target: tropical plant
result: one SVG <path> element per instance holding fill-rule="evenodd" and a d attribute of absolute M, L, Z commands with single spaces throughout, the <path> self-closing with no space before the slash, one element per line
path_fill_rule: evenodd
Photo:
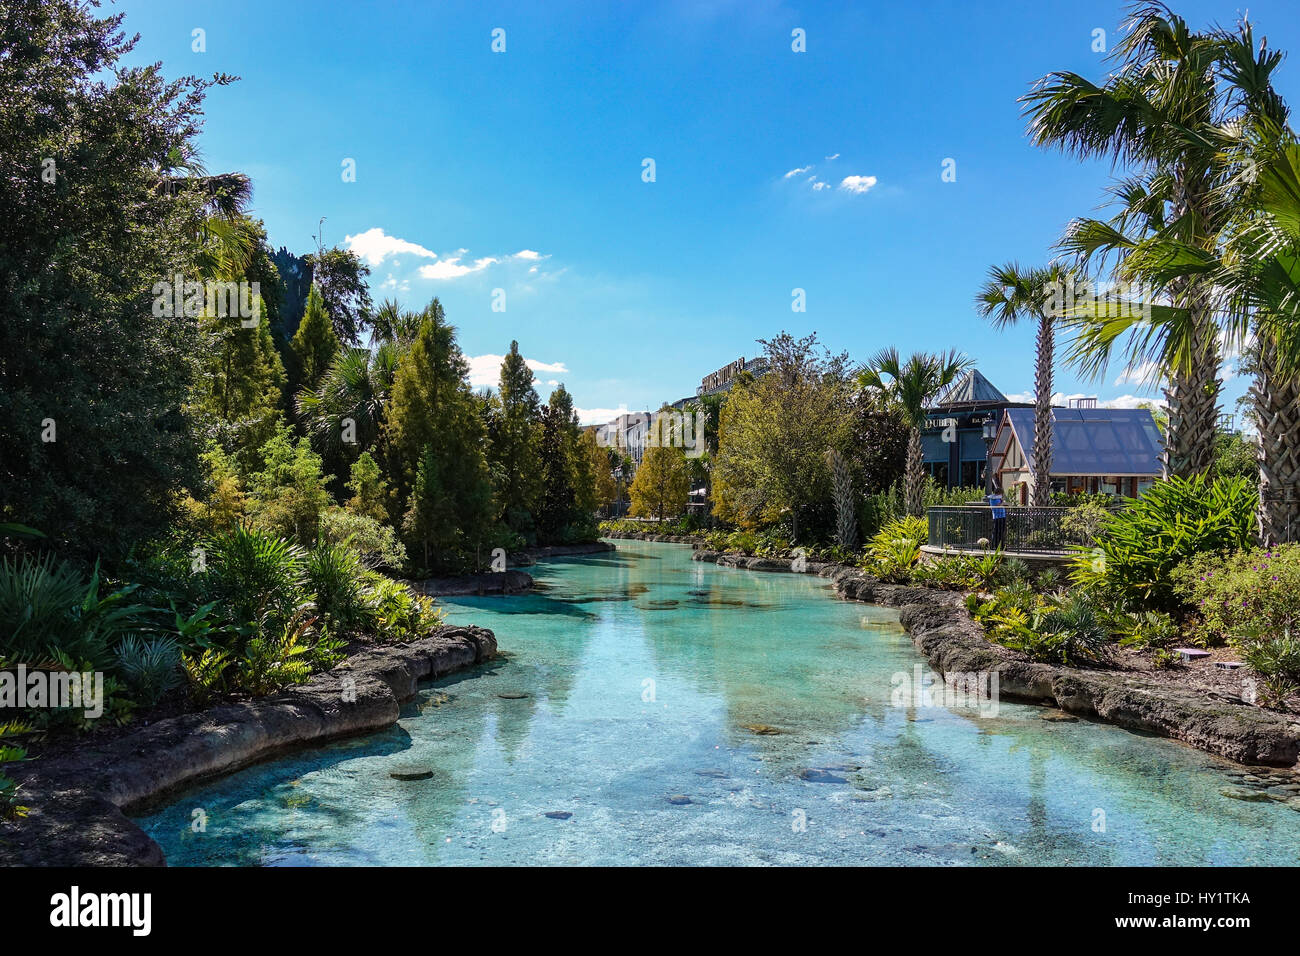
<path fill-rule="evenodd" d="M 1097 537 L 1094 549 L 1077 549 L 1070 573 L 1072 582 L 1113 603 L 1171 611 L 1181 606 L 1172 579 L 1176 566 L 1202 552 L 1226 552 L 1247 546 L 1254 539 L 1256 496 L 1248 482 L 1240 478 L 1209 479 L 1203 474 L 1190 479 L 1176 478 L 1159 481 L 1124 509 L 1110 516 Z"/>
<path fill-rule="evenodd" d="M 1110 223 L 1081 219 L 1072 224 L 1061 248 L 1086 262 L 1115 256 L 1120 281 L 1141 285 L 1143 302 L 1087 301 L 1070 313 L 1078 335 L 1070 356 L 1085 369 L 1100 374 L 1117 340 L 1128 332 L 1130 366 L 1152 363 L 1166 375 L 1169 416 L 1164 455 L 1166 475 L 1187 476 L 1208 472 L 1213 464 L 1218 403 L 1220 354 L 1214 265 L 1255 188 L 1255 174 L 1243 175 L 1238 138 L 1266 125 L 1282 126 L 1286 108 L 1271 86 L 1271 74 L 1282 57 L 1260 46 L 1257 54 L 1248 23 L 1233 31 L 1196 32 L 1159 2 L 1138 5 L 1114 54 L 1118 64 L 1101 87 L 1074 73 L 1050 73 L 1025 96 L 1032 140 L 1084 156 L 1106 156 L 1132 165 L 1134 173 L 1113 189 L 1120 211 Z"/>
<path fill-rule="evenodd" d="M 184 653 L 181 657 L 181 663 L 187 682 L 191 700 L 198 706 L 206 706 L 215 694 L 221 692 L 225 686 L 225 672 L 232 662 L 230 652 L 210 647 L 193 654 Z"/>
<path fill-rule="evenodd" d="M 881 529 L 869 543 L 863 563 L 864 568 L 886 581 L 907 581 L 919 560 L 922 546 L 926 539 L 928 531 L 925 519 L 909 515 L 891 522 Z"/>
<path fill-rule="evenodd" d="M 26 748 L 5 741 L 32 732 L 33 728 L 18 721 L 0 721 L 0 819 L 16 819 L 27 815 L 28 807 L 18 804 L 18 783 L 2 772 L 5 764 L 26 760 L 27 754 Z"/>
<path fill-rule="evenodd" d="M 945 353 L 914 353 L 905 363 L 895 348 L 887 348 L 877 353 L 859 375 L 859 386 L 882 394 L 898 405 L 905 424 L 910 428 L 905 475 L 905 510 L 908 515 L 919 516 L 922 512 L 922 493 L 925 480 L 921 433 L 927 423 L 926 408 L 969 367 L 970 362 L 955 350 Z"/>
<path fill-rule="evenodd" d="M 173 638 L 162 636 L 149 638 L 129 633 L 116 646 L 117 669 L 136 701 L 145 707 L 153 707 L 170 691 L 180 685 L 183 679 L 180 667 L 180 646 Z"/>
<path fill-rule="evenodd" d="M 258 636 L 250 639 L 246 644 L 242 655 L 235 662 L 237 687 L 254 696 L 262 696 L 279 690 L 285 686 L 304 683 L 309 679 L 311 671 L 310 661 L 305 657 L 311 652 L 308 639 L 316 619 L 309 615 L 309 610 L 305 607 L 298 609 L 284 624 L 278 635 L 265 627 L 261 628 Z"/>
<path fill-rule="evenodd" d="M 363 348 L 348 348 L 335 357 L 315 387 L 300 391 L 296 401 L 298 414 L 307 430 L 314 448 L 335 463 L 373 447 L 380 438 L 384 413 L 393 384 L 400 353 L 398 347 L 391 343 L 382 343 L 373 351 Z"/>
<path fill-rule="evenodd" d="M 1048 659 L 1067 665 L 1083 662 L 1100 662 L 1106 659 L 1110 635 L 1099 609 L 1087 595 L 1077 592 L 1050 598 L 1034 617 L 1033 630 L 1044 639 L 1037 651 Z"/>
<path fill-rule="evenodd" d="M 314 592 L 316 608 L 326 620 L 344 628 L 352 627 L 362 619 L 365 603 L 361 574 L 363 567 L 356 552 L 345 544 L 330 544 L 322 541 L 306 555 L 307 588 Z"/>
<path fill-rule="evenodd" d="M 213 596 L 220 602 L 235 623 L 244 624 L 262 619 L 269 613 L 277 612 L 287 617 L 301 600 L 306 579 L 306 555 L 303 549 L 278 536 L 248 525 L 241 525 L 209 538 L 204 545 L 207 565 L 206 580 Z"/>

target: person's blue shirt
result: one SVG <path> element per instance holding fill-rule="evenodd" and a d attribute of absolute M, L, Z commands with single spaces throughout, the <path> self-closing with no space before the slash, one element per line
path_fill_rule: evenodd
<path fill-rule="evenodd" d="M 1006 509 L 1003 503 L 1003 498 L 1001 494 L 994 493 L 986 496 L 991 508 L 992 519 L 1002 519 L 1006 517 Z"/>

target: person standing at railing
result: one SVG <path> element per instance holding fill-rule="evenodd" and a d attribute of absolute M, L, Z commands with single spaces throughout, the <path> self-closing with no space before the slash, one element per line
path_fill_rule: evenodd
<path fill-rule="evenodd" d="M 992 526 L 990 542 L 992 550 L 1001 550 L 1005 536 L 1007 512 L 1002 494 L 996 490 L 985 496 L 991 508 Z"/>

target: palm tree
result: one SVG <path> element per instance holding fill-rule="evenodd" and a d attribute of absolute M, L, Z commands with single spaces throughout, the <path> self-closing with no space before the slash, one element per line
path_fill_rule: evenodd
<path fill-rule="evenodd" d="M 905 508 L 909 515 L 921 516 L 923 510 L 924 465 L 921 439 L 921 433 L 926 424 L 926 407 L 968 369 L 972 362 L 955 350 L 944 353 L 913 353 L 904 364 L 896 348 L 890 347 L 877 353 L 859 374 L 858 383 L 861 388 L 873 390 L 898 406 L 904 422 L 910 429 L 905 474 Z"/>
<path fill-rule="evenodd" d="M 394 343 L 385 342 L 373 351 L 357 347 L 347 349 L 336 358 L 315 390 L 303 389 L 296 398 L 297 411 L 314 446 L 333 459 L 356 457 L 344 455 L 344 444 L 348 436 L 354 438 L 356 453 L 367 450 L 381 437 L 384 412 L 393 384 L 400 351 Z M 349 420 L 354 424 L 351 433 L 346 427 Z"/>
<path fill-rule="evenodd" d="M 1234 344 L 1249 343 L 1248 368 L 1255 378 L 1249 394 L 1260 432 L 1260 535 L 1267 544 L 1295 539 L 1300 533 L 1300 316 L 1300 155 L 1295 134 L 1286 125 L 1288 109 L 1270 81 L 1281 55 L 1255 43 L 1249 23 L 1232 31 L 1216 30 L 1205 41 L 1214 54 L 1214 73 L 1220 82 L 1221 124 L 1203 133 L 1214 146 L 1212 188 L 1205 200 L 1213 236 L 1191 233 L 1164 216 L 1169 177 L 1158 171 L 1120 183 L 1123 212 L 1111 224 L 1079 221 L 1062 245 L 1086 258 L 1096 253 L 1119 253 L 1121 275 L 1151 285 L 1151 292 L 1168 294 L 1174 305 L 1143 303 L 1145 322 L 1115 314 L 1115 309 L 1094 308 L 1091 315 L 1077 315 L 1076 358 L 1099 369 L 1119 335 L 1132 331 L 1131 357 L 1156 359 L 1167 368 L 1192 365 L 1206 339 L 1194 303 L 1176 293 L 1194 284 L 1206 292 L 1213 333 Z"/>
<path fill-rule="evenodd" d="M 1123 251 L 1124 247 L 1096 241 L 1104 229 L 1121 235 L 1135 217 L 1159 235 L 1176 237 L 1193 249 L 1213 250 L 1228 213 L 1215 191 L 1223 176 L 1220 152 L 1222 129 L 1232 120 L 1215 69 L 1221 50 L 1217 36 L 1197 33 L 1160 2 L 1137 5 L 1127 22 L 1128 33 L 1114 51 L 1120 65 L 1101 87 L 1075 73 L 1053 73 L 1039 81 L 1023 99 L 1030 120 L 1028 134 L 1037 145 L 1053 146 L 1081 157 L 1106 157 L 1135 166 L 1139 173 L 1117 191 L 1125 205 L 1116 223 L 1076 223 L 1064 245 L 1077 253 Z M 1189 475 L 1206 471 L 1212 465 L 1218 408 L 1220 354 L 1212 304 L 1212 291 L 1203 275 L 1188 272 L 1164 286 L 1178 308 L 1179 321 L 1150 327 L 1138 339 L 1166 370 L 1170 423 L 1165 442 L 1164 467 L 1166 474 Z M 1094 371 L 1104 370 L 1110 342 L 1137 322 L 1118 323 L 1113 309 L 1090 318 L 1106 332 L 1078 340 L 1075 357 Z"/>
<path fill-rule="evenodd" d="M 1255 377 L 1248 394 L 1260 434 L 1259 465 L 1259 525 L 1262 542 L 1268 545 L 1300 540 L 1300 142 L 1290 129 L 1266 136 L 1270 141 L 1250 159 L 1258 184 L 1258 210 L 1229 245 L 1215 278 L 1228 292 L 1228 312 L 1240 320 L 1249 316 L 1252 343 L 1250 365 Z"/>
<path fill-rule="evenodd" d="M 1053 300 L 1071 301 L 1073 297 L 1067 287 L 1075 281 L 1073 275 L 1059 265 L 1022 269 L 1016 262 L 990 267 L 986 282 L 977 297 L 977 307 L 981 315 L 992 322 L 998 328 L 1005 328 L 1031 319 L 1037 322 L 1035 384 L 1033 491 L 1031 504 L 1037 507 L 1048 506 L 1050 499 L 1050 475 L 1052 460 L 1052 410 L 1055 321 L 1059 316 L 1053 306 Z"/>

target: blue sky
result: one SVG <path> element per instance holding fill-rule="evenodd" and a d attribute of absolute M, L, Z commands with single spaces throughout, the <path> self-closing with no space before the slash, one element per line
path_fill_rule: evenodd
<path fill-rule="evenodd" d="M 373 295 L 417 307 L 439 295 L 481 382 L 495 382 L 497 360 L 514 338 L 536 368 L 543 399 L 551 382 L 564 381 L 588 421 L 690 395 L 703 375 L 737 358 L 759 354 L 758 337 L 816 331 L 824 343 L 861 361 L 888 344 L 905 351 L 957 346 L 1005 393 L 1032 389 L 1033 330 L 994 331 L 978 318 L 971 302 L 990 263 L 1044 261 L 1069 219 L 1096 211 L 1111 171 L 1107 162 L 1082 163 L 1029 146 L 1016 98 L 1046 71 L 1068 69 L 1101 80 L 1107 61 L 1091 49 L 1097 28 L 1114 44 L 1125 6 L 1115 2 L 793 4 L 760 0 L 687 0 L 665 3 L 310 3 L 129 0 L 104 7 L 127 11 L 126 27 L 142 35 L 132 62 L 162 61 L 166 74 L 228 72 L 243 79 L 209 94 L 201 157 L 211 171 L 242 170 L 254 179 L 253 206 L 275 246 L 312 251 L 321 216 L 325 243 L 350 245 L 370 260 Z M 1249 16 L 1272 47 L 1300 52 L 1300 21 L 1292 2 L 1251 3 Z M 1153 392 L 1121 379 L 1122 367 L 1094 383 L 1058 366 L 1057 389 L 1126 402 Z M 1234 23 L 1242 7 L 1200 0 L 1174 4 L 1195 26 Z M 1300 103 L 1300 59 L 1281 68 L 1280 90 Z M 1227 411 L 1245 386 L 1237 377 L 1227 382 Z M 804 289 L 807 311 L 792 312 L 793 289 Z M 806 53 L 791 50 L 794 29 L 805 31 Z M 505 53 L 490 49 L 496 28 L 505 30 Z M 941 179 L 945 159 L 955 160 L 955 182 Z M 654 159 L 655 182 L 643 182 L 644 159 Z M 346 159 L 355 160 L 355 183 L 343 180 Z M 505 290 L 504 311 L 492 310 L 496 289 Z M 195 29 L 202 29 L 205 52 L 193 51 Z"/>

